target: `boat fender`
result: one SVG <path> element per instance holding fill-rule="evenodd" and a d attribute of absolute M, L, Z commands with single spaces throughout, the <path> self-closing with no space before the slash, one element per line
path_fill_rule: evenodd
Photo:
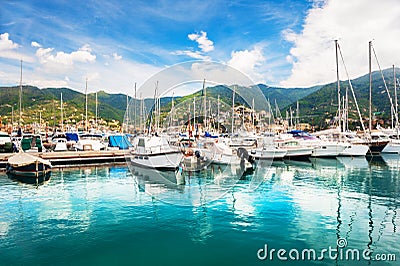
<path fill-rule="evenodd" d="M 201 156 L 201 155 L 200 151 L 196 150 L 195 152 L 195 156 L 198 158 L 202 157 Z"/>

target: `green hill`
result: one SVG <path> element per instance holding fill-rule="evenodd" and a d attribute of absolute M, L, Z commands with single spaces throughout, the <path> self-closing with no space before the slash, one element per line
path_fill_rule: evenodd
<path fill-rule="evenodd" d="M 315 92 L 299 100 L 300 116 L 302 122 L 313 122 L 316 127 L 327 127 L 326 120 L 330 120 L 336 116 L 338 106 L 337 83 L 335 82 L 323 86 Z M 390 120 L 391 106 L 381 75 L 379 71 L 372 72 L 372 113 L 379 114 L 376 119 L 386 120 L 386 124 Z M 360 110 L 364 119 L 368 118 L 369 114 L 369 73 L 351 81 Z M 359 121 L 354 99 L 348 81 L 340 81 L 342 98 L 346 96 L 346 89 L 348 90 L 349 108 L 349 119 Z M 386 69 L 383 72 L 388 89 L 394 102 L 394 94 L 393 69 Z M 297 103 L 293 103 L 283 110 L 287 111 L 290 108 L 295 111 Z M 353 126 L 360 126 L 360 122 L 353 121 Z M 369 121 L 364 121 L 366 127 Z M 395 72 L 399 72 L 398 68 Z"/>
<path fill-rule="evenodd" d="M 251 87 L 236 86 L 237 93 L 235 99 L 236 104 L 250 104 L 245 102 L 241 95 L 248 99 L 255 98 L 256 109 L 266 109 L 264 100 L 254 93 L 256 85 L 269 100 L 274 110 L 276 101 L 284 117 L 287 110 L 296 110 L 296 101 L 299 101 L 301 122 L 307 122 L 319 127 L 326 127 L 326 121 L 335 117 L 337 110 L 337 86 L 335 82 L 321 86 L 316 86 L 308 88 L 284 88 L 272 87 L 262 84 L 255 85 Z M 85 95 L 70 88 L 51 88 L 41 89 L 31 86 L 23 86 L 22 102 L 23 116 L 23 123 L 38 122 L 39 116 L 51 126 L 59 123 L 61 118 L 60 109 L 60 95 L 63 94 L 64 110 L 64 120 L 73 123 L 83 119 L 85 111 Z M 126 109 L 126 94 L 110 94 L 103 91 L 98 91 L 98 116 L 106 120 L 118 120 L 122 123 Z M 12 87 L 0 87 L 0 116 L 3 121 L 11 121 L 12 105 L 14 110 L 14 122 L 19 118 L 19 86 Z M 373 112 L 379 114 L 379 118 L 388 119 L 390 115 L 390 104 L 380 73 L 373 72 Z M 369 75 L 364 75 L 351 81 L 363 116 L 368 117 L 369 81 Z M 220 100 L 228 106 L 232 104 L 232 86 L 217 85 L 217 86 L 207 88 L 207 97 L 216 99 L 220 95 Z M 160 102 L 164 118 L 171 111 L 171 97 L 163 97 Z M 89 118 L 95 116 L 95 93 L 88 93 L 88 112 Z M 176 105 L 202 95 L 202 89 L 192 94 L 175 98 Z M 393 98 L 393 84 L 392 69 L 383 70 L 389 90 Z M 349 89 L 349 107 L 350 117 L 356 120 L 357 116 L 353 98 Z M 144 100 L 146 113 L 150 111 L 154 103 L 154 99 L 149 98 Z M 136 106 L 136 114 L 140 113 L 140 101 L 130 98 L 128 99 L 136 101 L 129 106 Z M 341 81 L 342 97 L 349 86 L 347 81 Z M 202 108 L 200 103 L 198 108 Z"/>

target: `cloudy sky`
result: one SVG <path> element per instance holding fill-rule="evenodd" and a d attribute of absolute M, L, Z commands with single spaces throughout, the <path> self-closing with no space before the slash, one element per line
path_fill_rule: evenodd
<path fill-rule="evenodd" d="M 60 1 L 16 1 L 2 0 L 0 11 L 0 85 L 19 85 L 20 60 L 23 59 L 23 83 L 42 87 L 69 87 L 79 91 L 84 91 L 86 77 L 91 91 L 102 90 L 113 93 L 131 92 L 135 82 L 140 86 L 153 75 L 167 67 L 192 60 L 206 60 L 228 65 L 241 71 L 257 83 L 287 87 L 304 87 L 335 81 L 335 57 L 334 40 L 338 38 L 351 78 L 368 73 L 368 41 L 372 40 L 382 68 L 400 65 L 400 0 L 318 0 L 212 1 L 197 0 L 175 1 L 164 0 L 156 1 L 98 1 L 82 1 L 78 0 Z M 375 62 L 373 68 L 378 69 Z"/>

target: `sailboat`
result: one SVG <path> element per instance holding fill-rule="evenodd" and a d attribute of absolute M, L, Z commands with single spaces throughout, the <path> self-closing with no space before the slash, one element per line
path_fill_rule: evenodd
<path fill-rule="evenodd" d="M 159 122 L 160 102 L 157 94 L 158 86 L 158 81 L 157 83 L 155 91 L 153 110 L 150 113 L 150 119 L 148 131 L 148 136 L 139 136 L 134 139 L 133 150 L 130 152 L 129 161 L 132 165 L 146 168 L 150 168 L 160 170 L 175 170 L 181 162 L 183 155 L 180 149 L 171 146 L 165 136 L 159 136 L 157 131 L 159 130 Z M 151 134 L 152 122 L 153 113 L 155 116 L 155 130 L 154 134 Z"/>

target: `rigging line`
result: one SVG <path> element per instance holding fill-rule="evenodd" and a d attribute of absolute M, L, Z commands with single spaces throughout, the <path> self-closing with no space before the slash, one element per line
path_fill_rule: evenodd
<path fill-rule="evenodd" d="M 350 79 L 344 60 L 341 50 L 340 46 L 338 43 L 338 48 L 343 65 L 345 70 L 349 85 L 352 92 L 352 93 L 355 103 L 359 117 L 362 128 L 364 132 L 366 131 L 365 128 L 361 114 L 358 104 L 353 87 L 351 82 Z"/>
<path fill-rule="evenodd" d="M 383 73 L 378 60 L 377 55 L 373 46 L 372 47 L 372 48 L 377 64 L 380 71 L 381 76 L 387 93 L 388 95 L 391 106 L 391 110 L 392 114 L 395 114 L 395 112 L 392 99 L 387 86 Z"/>

